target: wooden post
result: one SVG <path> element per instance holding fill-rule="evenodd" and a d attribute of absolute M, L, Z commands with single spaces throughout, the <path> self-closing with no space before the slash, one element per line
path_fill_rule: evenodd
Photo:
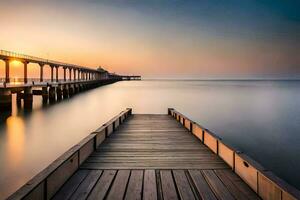
<path fill-rule="evenodd" d="M 66 81 L 66 67 L 63 67 L 64 73 L 64 81 Z"/>
<path fill-rule="evenodd" d="M 27 63 L 28 65 L 27 61 L 25 61 L 23 62 L 24 66 L 24 83 L 27 83 L 28 82 L 27 73 Z"/>
<path fill-rule="evenodd" d="M 9 72 L 10 68 L 9 70 L 10 65 L 9 61 L 10 62 L 9 60 L 5 60 L 5 82 L 8 83 L 10 82 L 10 74 Z"/>
<path fill-rule="evenodd" d="M 43 69 L 44 65 L 43 64 L 39 64 L 40 66 L 40 82 L 43 82 Z"/>
<path fill-rule="evenodd" d="M 76 79 L 80 80 L 80 69 L 78 69 L 77 72 L 77 76 L 78 78 Z"/>
<path fill-rule="evenodd" d="M 74 82 L 76 79 L 76 69 L 74 67 L 73 72 Z"/>
<path fill-rule="evenodd" d="M 53 82 L 53 67 L 55 66 L 50 66 L 51 68 L 51 82 Z"/>
<path fill-rule="evenodd" d="M 69 68 L 69 81 L 71 81 L 71 74 L 72 70 L 73 69 Z"/>
<path fill-rule="evenodd" d="M 58 74 L 59 66 L 56 66 L 56 82 L 58 82 Z"/>

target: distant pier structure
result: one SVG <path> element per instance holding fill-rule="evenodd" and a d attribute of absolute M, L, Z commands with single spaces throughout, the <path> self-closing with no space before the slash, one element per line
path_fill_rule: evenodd
<path fill-rule="evenodd" d="M 97 87 L 102 85 L 109 84 L 119 81 L 126 80 L 141 80 L 141 76 L 124 76 L 109 72 L 101 68 L 95 69 L 83 66 L 45 59 L 33 56 L 30 56 L 4 50 L 0 50 L 0 60 L 4 61 L 5 65 L 5 74 L 4 78 L 0 78 L 0 111 L 11 111 L 12 105 L 12 94 L 17 93 L 17 104 L 20 105 L 23 99 L 24 109 L 32 109 L 33 95 L 41 95 L 43 99 L 43 103 L 53 102 L 68 98 L 79 92 Z M 10 65 L 12 61 L 18 61 L 23 63 L 23 77 L 20 78 L 10 77 Z M 40 74 L 39 78 L 28 78 L 28 63 L 34 63 L 39 65 L 40 70 Z M 50 67 L 50 79 L 44 79 L 44 70 L 45 66 Z M 59 79 L 59 68 L 63 69 L 63 79 Z M 68 78 L 67 75 L 67 70 L 68 72 Z"/>

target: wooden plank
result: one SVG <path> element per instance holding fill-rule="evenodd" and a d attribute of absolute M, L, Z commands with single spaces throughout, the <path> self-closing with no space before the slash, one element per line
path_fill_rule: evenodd
<path fill-rule="evenodd" d="M 242 198 L 239 196 L 243 196 L 243 199 L 255 200 L 259 200 L 260 199 L 254 191 L 239 177 L 231 170 L 227 169 L 229 170 L 215 170 L 215 172 L 220 179 L 221 179 L 224 184 L 235 198 L 240 199 Z M 237 192 L 238 194 L 235 193 Z"/>
<path fill-rule="evenodd" d="M 195 199 L 195 197 L 192 190 L 187 178 L 184 171 L 182 170 L 173 170 L 173 173 L 176 184 L 178 189 L 178 194 L 179 192 L 180 199 L 185 199 L 190 200 Z"/>
<path fill-rule="evenodd" d="M 88 197 L 89 200 L 93 200 L 96 199 L 100 200 L 105 198 L 108 192 L 108 190 L 114 178 L 117 171 L 115 170 L 105 170 L 100 178 L 96 184 Z"/>
<path fill-rule="evenodd" d="M 260 197 L 265 200 L 281 200 L 281 192 L 280 188 L 276 185 L 270 180 L 267 177 L 260 173 L 258 173 L 258 193 Z"/>
<path fill-rule="evenodd" d="M 27 195 L 26 196 L 23 200 L 37 200 L 44 199 L 45 195 L 44 196 L 45 192 L 45 182 L 40 183 L 33 191 L 32 191 Z"/>
<path fill-rule="evenodd" d="M 145 170 L 144 175 L 143 195 L 143 199 L 146 200 L 157 200 L 157 188 L 156 179 L 155 170 Z"/>
<path fill-rule="evenodd" d="M 194 184 L 197 190 L 197 191 L 203 200 L 217 200 L 217 199 L 214 194 L 210 187 L 199 170 L 189 170 L 189 173 Z"/>
<path fill-rule="evenodd" d="M 234 166 L 234 150 L 228 147 L 227 145 L 223 144 L 223 142 L 219 141 L 218 144 L 218 154 L 233 170 Z"/>
<path fill-rule="evenodd" d="M 162 187 L 162 191 L 163 197 L 164 199 L 168 199 L 169 200 L 178 199 L 178 198 L 175 185 L 173 179 L 172 175 L 171 170 L 161 170 L 160 173 Z"/>
<path fill-rule="evenodd" d="M 218 147 L 218 143 L 217 139 L 213 134 L 206 130 L 204 132 L 204 144 L 208 146 L 214 153 L 217 153 Z"/>
<path fill-rule="evenodd" d="M 202 172 L 207 181 L 211 187 L 218 198 L 218 199 L 225 200 L 234 200 L 234 198 L 230 193 L 225 186 L 217 176 L 214 172 L 213 170 L 203 170 Z"/>
<path fill-rule="evenodd" d="M 46 180 L 47 180 L 47 199 L 50 199 L 59 189 L 75 172 L 78 168 L 78 153 L 75 153 L 75 154 L 64 162 L 60 167 L 53 171 L 53 173 L 48 176 Z"/>
<path fill-rule="evenodd" d="M 258 186 L 257 188 L 258 178 L 257 180 L 258 174 L 258 169 L 264 170 L 262 169 L 264 168 L 259 167 L 255 162 L 251 163 L 247 161 L 252 161 L 249 157 L 241 153 L 241 154 L 236 153 L 235 156 L 235 172 L 256 192 L 258 192 Z"/>
<path fill-rule="evenodd" d="M 131 173 L 127 189 L 125 199 L 132 200 L 130 199 L 135 199 L 137 200 L 142 198 L 142 194 L 143 176 L 143 170 L 132 170 Z"/>
<path fill-rule="evenodd" d="M 128 170 L 119 170 L 116 176 L 112 186 L 107 197 L 108 200 L 110 199 L 115 200 L 123 199 L 125 193 L 128 180 L 130 173 L 130 171 Z"/>
<path fill-rule="evenodd" d="M 78 170 L 63 186 L 55 195 L 53 198 L 53 200 L 69 199 L 71 196 L 75 191 L 84 179 L 88 174 L 89 171 L 87 170 Z"/>
<path fill-rule="evenodd" d="M 94 150 L 94 139 L 92 139 L 84 145 L 79 151 L 79 164 L 82 164 Z"/>
<path fill-rule="evenodd" d="M 100 176 L 102 172 L 102 170 L 91 170 L 84 180 L 82 182 L 77 189 L 73 194 L 70 199 L 73 200 L 82 200 L 86 199 L 92 189 L 96 183 Z"/>
<path fill-rule="evenodd" d="M 79 168 L 84 169 L 134 169 L 228 169 L 228 166 L 223 163 L 213 163 L 209 164 L 205 163 L 204 164 L 200 163 L 191 164 L 187 164 L 181 163 L 179 166 L 178 162 L 168 163 L 153 163 L 142 164 L 136 163 L 85 163 Z"/>

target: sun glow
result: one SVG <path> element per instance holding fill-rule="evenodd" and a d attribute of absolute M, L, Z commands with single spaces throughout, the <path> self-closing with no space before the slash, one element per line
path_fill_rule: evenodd
<path fill-rule="evenodd" d="M 18 60 L 12 60 L 11 63 L 13 66 L 18 66 L 22 64 L 22 62 Z"/>

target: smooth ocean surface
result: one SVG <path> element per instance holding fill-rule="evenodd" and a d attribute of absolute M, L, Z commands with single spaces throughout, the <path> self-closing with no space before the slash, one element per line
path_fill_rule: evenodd
<path fill-rule="evenodd" d="M 68 149 L 77 143 L 83 138 L 125 108 L 132 107 L 134 113 L 166 113 L 168 107 L 173 107 L 195 121 L 219 135 L 223 140 L 246 153 L 279 176 L 300 189 L 300 175 L 298 171 L 300 167 L 300 81 L 127 81 L 105 86 L 79 94 L 70 99 L 46 107 L 42 106 L 41 97 L 35 97 L 34 108 L 31 113 L 25 113 L 14 106 L 12 116 L 0 122 L 0 199 L 4 198 L 17 189 Z"/>

